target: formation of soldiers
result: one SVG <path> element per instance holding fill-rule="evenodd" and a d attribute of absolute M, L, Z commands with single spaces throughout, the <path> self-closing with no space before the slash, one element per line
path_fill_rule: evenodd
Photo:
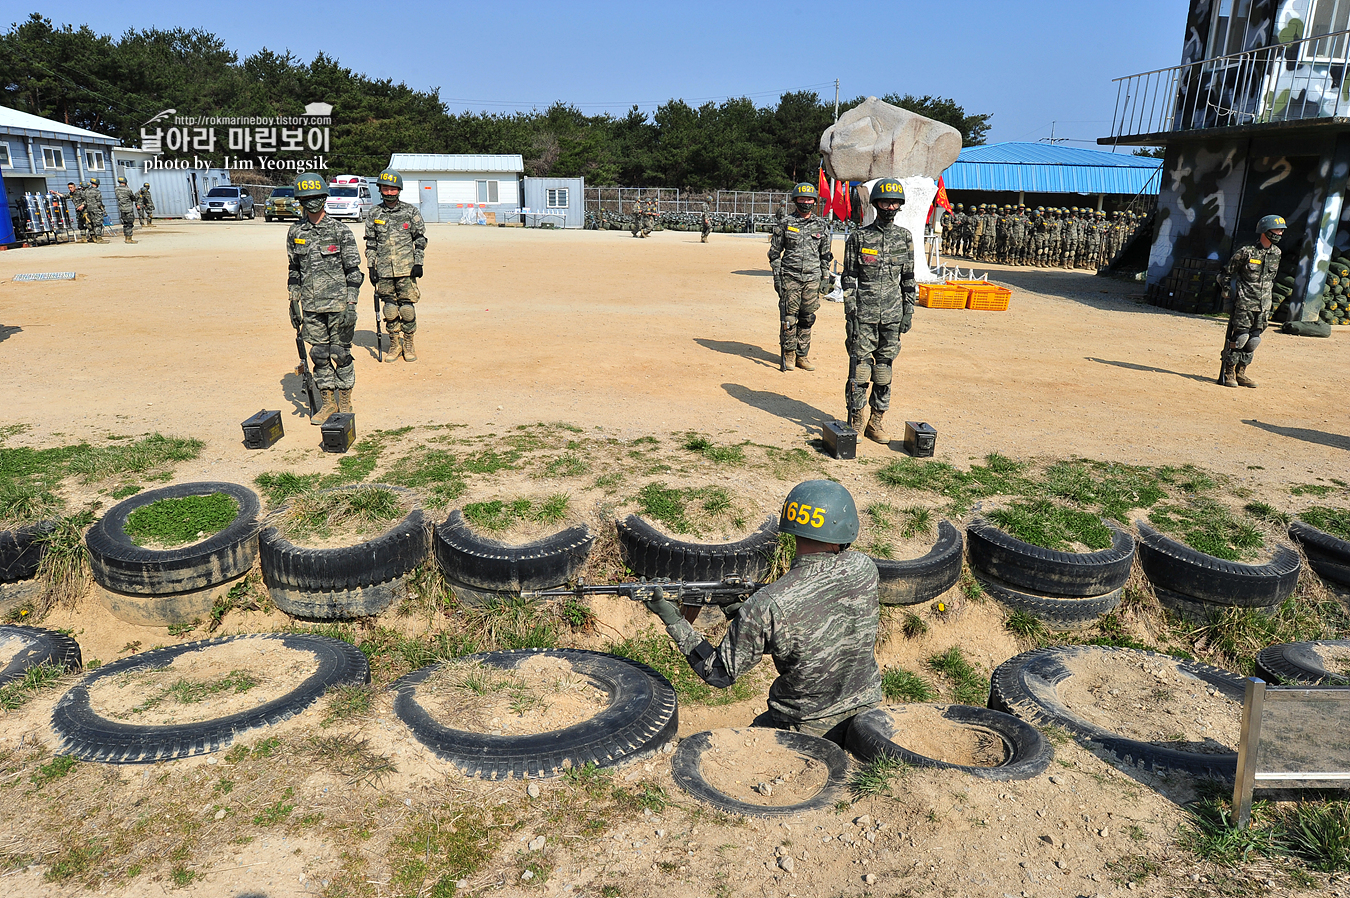
<path fill-rule="evenodd" d="M 1098 269 L 1108 264 L 1120 251 L 1139 225 L 1139 217 L 1132 212 L 1102 212 L 1080 207 L 1054 208 L 982 204 L 967 211 L 958 203 L 946 219 L 943 234 L 943 255 L 1018 266 Z"/>
<path fill-rule="evenodd" d="M 635 200 L 632 207 L 633 218 L 632 216 L 631 232 L 634 237 L 647 237 L 656 226 L 660 213 L 657 197 L 649 196 L 639 200 Z"/>
<path fill-rule="evenodd" d="M 85 183 L 67 182 L 67 194 L 52 193 L 64 201 L 69 201 L 74 210 L 77 224 L 85 242 L 105 244 L 109 242 L 103 235 L 104 222 L 107 212 L 100 188 L 100 180 L 96 176 Z M 119 177 L 114 193 L 125 242 L 131 244 L 137 243 L 131 236 L 139 216 L 147 227 L 154 227 L 152 214 L 155 208 L 149 183 L 145 182 L 139 191 L 131 191 L 125 177 Z"/>

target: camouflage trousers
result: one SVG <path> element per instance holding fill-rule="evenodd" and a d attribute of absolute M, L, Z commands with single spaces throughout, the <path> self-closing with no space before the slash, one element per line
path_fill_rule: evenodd
<path fill-rule="evenodd" d="M 310 355 L 312 362 L 314 380 L 320 390 L 349 390 L 355 386 L 354 361 L 350 350 L 354 334 L 356 319 L 355 308 L 350 306 L 350 311 L 332 312 L 303 312 L 301 335 L 305 342 L 311 344 Z"/>
<path fill-rule="evenodd" d="M 812 330 L 820 304 L 819 293 L 819 282 L 815 280 L 805 283 L 784 276 L 779 293 L 780 329 L 780 348 L 783 353 L 793 353 L 803 356 L 809 356 Z"/>
<path fill-rule="evenodd" d="M 128 238 L 132 237 L 135 223 L 135 215 L 134 211 L 125 211 L 120 213 L 120 219 L 124 235 L 124 237 Z"/>
<path fill-rule="evenodd" d="M 875 411 L 888 411 L 890 401 L 893 363 L 901 348 L 900 323 L 863 323 L 846 319 L 846 347 L 849 357 L 849 373 L 846 385 L 846 406 L 851 411 L 861 410 L 868 402 L 868 387 L 871 383 L 870 405 Z"/>
<path fill-rule="evenodd" d="M 140 205 L 136 206 L 136 216 L 137 222 L 143 224 L 148 223 L 151 219 L 151 211 Z"/>
<path fill-rule="evenodd" d="M 770 708 L 760 714 L 751 722 L 751 726 L 795 731 L 824 738 L 843 746 L 851 723 L 857 715 L 879 705 L 872 704 L 858 707 L 837 715 L 811 720 L 796 720 L 782 716 Z"/>
<path fill-rule="evenodd" d="M 1261 336 L 1268 324 L 1268 312 L 1258 309 L 1235 309 L 1231 314 L 1225 341 L 1225 348 L 1221 354 L 1221 361 L 1225 364 L 1230 362 L 1245 366 L 1251 364 L 1256 346 L 1260 343 Z M 1236 343 L 1244 333 L 1247 337 L 1242 349 L 1228 349 L 1227 347 Z"/>
<path fill-rule="evenodd" d="M 391 335 L 402 333 L 413 335 L 416 330 L 416 321 L 415 304 L 420 298 L 420 292 L 415 279 L 411 277 L 380 278 L 375 287 L 376 296 L 381 302 L 387 332 Z"/>

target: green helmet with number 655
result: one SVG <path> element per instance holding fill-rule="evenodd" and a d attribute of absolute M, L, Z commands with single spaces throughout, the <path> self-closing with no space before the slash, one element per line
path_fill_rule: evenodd
<path fill-rule="evenodd" d="M 814 480 L 800 483 L 790 491 L 781 510 L 779 532 L 792 534 L 825 543 L 847 545 L 855 541 L 859 531 L 859 519 L 854 499 L 846 488 L 836 482 L 827 480 Z"/>
<path fill-rule="evenodd" d="M 314 172 L 307 172 L 300 175 L 295 182 L 296 198 L 301 199 L 318 196 L 326 196 L 330 193 L 326 180 L 319 174 Z"/>

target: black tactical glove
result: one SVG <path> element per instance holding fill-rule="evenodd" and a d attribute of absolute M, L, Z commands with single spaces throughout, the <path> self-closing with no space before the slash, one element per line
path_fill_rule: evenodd
<path fill-rule="evenodd" d="M 642 601 L 648 610 L 660 618 L 665 625 L 669 626 L 683 619 L 679 606 L 664 597 L 663 589 L 659 586 L 652 588 L 651 597 Z"/>
<path fill-rule="evenodd" d="M 346 307 L 343 325 L 349 330 L 354 329 L 358 319 L 358 316 L 355 304 L 348 304 Z"/>
<path fill-rule="evenodd" d="M 378 283 L 378 276 L 377 272 L 374 268 L 370 268 L 368 274 L 369 272 L 369 279 L 372 286 Z"/>
<path fill-rule="evenodd" d="M 420 264 L 413 264 L 411 271 L 411 278 L 418 279 L 423 276 L 423 266 Z"/>
<path fill-rule="evenodd" d="M 903 314 L 900 323 L 900 333 L 904 334 L 908 333 L 912 325 L 912 311 Z"/>
<path fill-rule="evenodd" d="M 725 619 L 730 620 L 735 617 L 746 603 L 744 599 L 721 607 L 721 610 L 724 615 Z"/>
<path fill-rule="evenodd" d="M 290 318 L 293 328 L 298 330 L 301 326 L 303 322 L 303 316 L 300 301 L 292 299 L 289 304 L 289 312 Z"/>

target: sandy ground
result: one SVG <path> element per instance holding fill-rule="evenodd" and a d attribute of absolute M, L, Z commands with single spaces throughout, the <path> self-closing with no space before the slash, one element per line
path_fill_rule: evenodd
<path fill-rule="evenodd" d="M 541 421 L 563 421 L 619 439 L 696 430 L 722 443 L 746 440 L 779 447 L 808 446 L 823 422 L 843 415 L 843 307 L 824 303 L 815 334 L 814 373 L 777 371 L 777 321 L 764 238 L 661 232 L 642 242 L 620 232 L 548 232 L 432 225 L 419 316 L 418 363 L 376 364 L 370 287 L 364 288 L 357 339 L 357 434 L 407 425 L 457 423 L 478 434 Z M 1145 464 L 1195 463 L 1271 490 L 1343 470 L 1350 445 L 1338 376 L 1346 332 L 1321 341 L 1269 333 L 1252 368 L 1259 390 L 1215 386 L 1223 324 L 1146 307 L 1138 285 L 1069 273 L 989 268 L 991 278 L 1015 289 L 1009 313 L 918 310 L 898 366 L 891 429 L 898 438 L 906 419 L 929 421 L 938 431 L 938 457 L 961 466 L 994 450 L 1013 457 L 1077 455 Z M 305 416 L 286 308 L 282 224 L 177 222 L 138 234 L 139 244 L 73 245 L 0 253 L 0 423 L 32 426 L 14 442 L 44 447 L 113 434 L 161 433 L 205 440 L 203 455 L 175 467 L 175 480 L 219 479 L 249 484 L 261 470 L 333 470 Z M 543 885 L 520 882 L 514 832 L 500 864 L 465 885 L 472 894 L 607 895 L 1226 895 L 1233 876 L 1198 863 L 1172 841 L 1191 787 L 1120 770 L 1070 744 L 1059 746 L 1055 774 L 1022 784 L 993 784 L 930 769 L 909 774 L 897 799 L 865 799 L 844 812 L 820 811 L 789 822 L 724 823 L 680 809 L 663 821 L 624 821 L 597 842 L 549 844 L 553 873 Z M 339 851 L 317 835 L 279 833 L 193 861 L 202 876 L 183 895 L 329 895 Z M 364 729 L 402 771 L 385 789 L 403 802 L 380 812 L 392 826 L 447 794 L 519 799 L 520 785 L 465 784 L 413 741 L 381 707 Z M 917 660 L 958 643 L 985 673 L 1018 650 L 994 605 L 971 605 L 918 639 L 883 645 L 880 660 L 917 669 Z M 121 625 L 95 606 L 80 621 L 90 642 L 85 656 L 111 659 L 126 642 L 162 643 L 165 631 Z M 45 723 L 55 696 L 43 697 L 0 726 L 0 747 L 24 752 L 53 742 Z M 681 709 L 680 734 L 745 723 L 764 706 L 762 697 L 735 705 Z M 270 451 L 245 451 L 238 423 L 261 408 L 282 408 L 288 435 Z M 0 893 L 81 894 L 79 887 L 43 883 L 43 867 L 0 873 Z M 155 767 L 175 789 L 210 791 L 209 763 L 201 758 Z M 1297 892 L 1292 880 L 1273 869 L 1241 874 L 1236 885 L 1272 895 Z M 316 770 L 296 793 L 301 807 L 326 807 L 328 789 L 343 782 Z M 618 600 L 595 607 L 611 631 L 629 633 L 641 616 Z M 106 890 L 127 897 L 171 891 L 161 871 Z M 667 763 L 657 758 L 620 775 L 652 777 L 677 796 Z M 76 270 L 75 282 L 12 283 L 15 272 Z M 125 785 L 118 803 L 142 781 L 140 769 L 99 774 Z M 851 488 L 884 494 L 839 463 L 830 463 Z M 893 450 L 861 440 L 858 452 L 868 460 L 895 457 Z M 314 724 L 317 709 L 276 729 L 280 735 Z M 1133 890 L 1126 883 L 1144 861 L 1158 867 Z M 1350 894 L 1343 882 L 1322 882 L 1323 894 Z M 521 844 L 549 831 L 542 823 L 518 836 Z M 0 842 L 21 842 L 10 820 Z"/>

